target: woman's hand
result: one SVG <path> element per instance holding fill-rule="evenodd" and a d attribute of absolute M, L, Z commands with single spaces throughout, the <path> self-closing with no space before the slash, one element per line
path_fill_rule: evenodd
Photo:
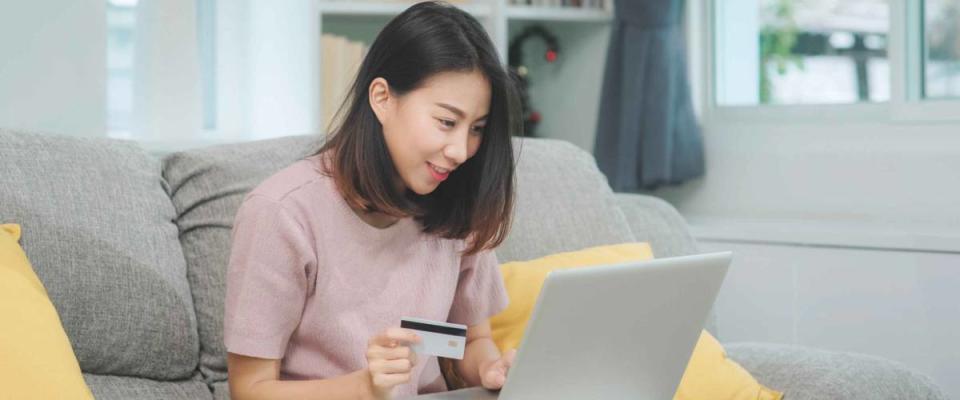
<path fill-rule="evenodd" d="M 395 327 L 388 329 L 370 340 L 366 354 L 372 394 L 377 399 L 390 399 L 393 387 L 410 381 L 412 368 L 416 365 L 416 355 L 407 344 L 414 343 L 419 343 L 421 339 L 412 331 Z"/>
<path fill-rule="evenodd" d="M 510 368 L 516 356 L 516 348 L 508 351 L 497 360 L 480 366 L 481 385 L 486 389 L 495 390 L 502 388 L 506 380 Z"/>

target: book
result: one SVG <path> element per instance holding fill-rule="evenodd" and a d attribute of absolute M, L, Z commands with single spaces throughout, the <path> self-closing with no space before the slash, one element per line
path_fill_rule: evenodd
<path fill-rule="evenodd" d="M 321 62 L 322 66 L 321 79 L 321 112 L 323 129 L 326 131 L 334 127 L 336 114 L 346 98 L 351 85 L 355 79 L 360 66 L 366 54 L 367 48 L 365 42 L 353 41 L 341 36 L 330 34 L 323 34 L 321 38 Z"/>

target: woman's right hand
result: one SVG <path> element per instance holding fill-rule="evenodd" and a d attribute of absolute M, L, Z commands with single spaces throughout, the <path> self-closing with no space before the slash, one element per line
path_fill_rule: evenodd
<path fill-rule="evenodd" d="M 410 330 L 394 327 L 388 329 L 369 340 L 366 355 L 371 385 L 371 391 L 376 399 L 390 399 L 392 388 L 397 385 L 409 382 L 411 377 L 411 372 L 417 361 L 416 356 L 408 344 L 420 342 L 420 337 Z"/>

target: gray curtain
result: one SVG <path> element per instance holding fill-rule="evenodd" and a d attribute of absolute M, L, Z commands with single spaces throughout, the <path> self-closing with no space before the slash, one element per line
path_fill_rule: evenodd
<path fill-rule="evenodd" d="M 649 190 L 665 184 L 677 184 L 704 174 L 704 165 L 701 133 L 692 108 L 685 53 L 685 40 L 682 24 L 684 0 L 622 0 L 615 2 L 615 11 L 604 75 L 594 153 L 599 166 L 615 191 Z"/>

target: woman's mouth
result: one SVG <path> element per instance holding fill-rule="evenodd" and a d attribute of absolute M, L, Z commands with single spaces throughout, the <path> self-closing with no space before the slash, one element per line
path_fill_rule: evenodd
<path fill-rule="evenodd" d="M 446 180 L 452 170 L 438 167 L 431 163 L 427 161 L 427 166 L 433 178 L 440 182 Z"/>

